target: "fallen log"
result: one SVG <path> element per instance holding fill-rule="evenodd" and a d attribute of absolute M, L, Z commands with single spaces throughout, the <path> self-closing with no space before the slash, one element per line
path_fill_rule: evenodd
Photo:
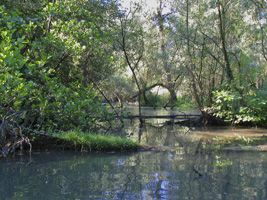
<path fill-rule="evenodd" d="M 188 119 L 199 118 L 203 116 L 200 114 L 177 114 L 175 115 L 141 115 L 143 116 L 138 115 L 134 115 L 122 116 L 122 118 L 127 119 L 141 118 L 144 119 Z"/>

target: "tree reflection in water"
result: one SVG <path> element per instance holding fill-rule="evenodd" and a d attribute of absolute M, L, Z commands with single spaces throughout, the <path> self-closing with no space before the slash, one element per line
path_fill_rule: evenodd
<path fill-rule="evenodd" d="M 52 199 L 56 200 L 67 199 L 195 199 L 200 200 L 227 199 L 231 200 L 242 199 L 250 199 L 261 200 L 267 198 L 266 184 L 267 172 L 267 154 L 261 153 L 237 153 L 231 152 L 218 154 L 203 152 L 200 148 L 201 138 L 193 138 L 186 127 L 172 126 L 158 126 L 146 124 L 142 128 L 140 142 L 163 147 L 163 151 L 154 151 L 130 153 L 88 153 L 82 154 L 78 152 L 44 152 L 37 154 L 33 154 L 30 164 L 28 155 L 1 160 L 0 171 L 1 176 L 0 183 L 0 199 L 7 200 L 33 200 Z M 229 164 L 220 166 L 226 159 Z M 138 135 L 133 134 L 132 137 L 138 139 Z"/>

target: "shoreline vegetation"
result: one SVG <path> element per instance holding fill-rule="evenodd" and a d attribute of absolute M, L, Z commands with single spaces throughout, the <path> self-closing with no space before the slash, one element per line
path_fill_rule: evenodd
<path fill-rule="evenodd" d="M 152 146 L 140 144 L 131 140 L 127 138 L 123 138 L 119 136 L 108 135 L 104 135 L 91 133 L 86 133 L 79 131 L 69 131 L 50 135 L 41 135 L 33 139 L 32 146 L 33 144 L 33 149 L 47 150 L 52 149 L 65 150 L 69 150 L 85 152 L 104 152 L 115 151 L 119 152 L 134 151 L 172 151 L 170 147 L 160 146 Z M 226 151 L 234 151 L 238 152 L 249 151 L 254 151 L 267 152 L 267 136 L 263 135 L 259 136 L 242 136 L 238 135 L 234 136 L 233 135 L 229 137 L 221 136 L 215 136 L 203 137 L 201 145 L 201 149 L 205 152 Z"/>
<path fill-rule="evenodd" d="M 79 131 L 70 131 L 66 132 L 62 132 L 53 134 L 45 135 L 40 135 L 32 138 L 32 143 L 33 149 L 38 149 L 43 150 L 47 149 L 72 150 L 84 152 L 92 152 L 101 151 L 105 152 L 112 151 L 134 151 L 141 147 L 140 145 L 130 139 L 112 135 L 105 135 L 93 133 L 87 133 Z"/>
<path fill-rule="evenodd" d="M 121 152 L 144 151 L 153 151 L 157 152 L 164 151 L 175 151 L 171 147 L 161 146 L 155 146 L 140 144 L 130 139 L 119 136 L 111 135 L 105 135 L 97 133 L 85 132 L 77 130 L 61 132 L 56 133 L 35 135 L 29 136 L 29 143 L 21 143 L 21 146 L 18 146 L 12 151 L 5 155 L 3 151 L 0 158 L 16 153 L 19 147 L 25 151 L 32 151 L 63 150 L 85 152 Z M 246 151 L 257 152 L 267 152 L 267 136 L 263 135 L 259 136 L 248 136 L 232 135 L 230 136 L 203 136 L 201 137 L 198 151 L 205 152 L 218 152 L 229 151 L 242 152 Z"/>

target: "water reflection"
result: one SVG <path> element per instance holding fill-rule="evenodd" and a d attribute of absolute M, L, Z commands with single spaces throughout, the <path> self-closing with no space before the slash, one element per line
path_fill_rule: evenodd
<path fill-rule="evenodd" d="M 239 153 L 223 154 L 219 156 L 221 160 L 228 159 L 232 164 L 224 167 L 216 166 L 218 155 L 210 154 L 196 155 L 176 154 L 176 152 L 143 152 L 131 154 L 90 154 L 82 155 L 68 152 L 64 153 L 52 152 L 50 153 L 42 153 L 38 155 L 33 155 L 31 165 L 26 165 L 28 162 L 28 157 L 22 157 L 19 159 L 9 159 L 1 161 L 0 174 L 1 174 L 0 187 L 0 199 L 10 200 L 57 199 L 201 199 L 234 199 L 266 199 L 267 161 L 267 154 L 259 153 Z"/>
<path fill-rule="evenodd" d="M 217 154 L 213 152 L 204 152 L 199 150 L 204 131 L 192 131 L 192 128 L 184 127 L 174 123 L 164 126 L 165 122 L 159 121 L 147 121 L 141 127 L 138 120 L 125 121 L 124 129 L 120 130 L 122 135 L 127 135 L 142 144 L 161 147 L 163 151 L 157 151 L 130 153 L 90 153 L 82 154 L 78 152 L 45 152 L 33 154 L 31 158 L 27 155 L 10 158 L 0 161 L 0 200 L 59 200 L 70 199 L 75 200 L 108 199 L 125 199 L 129 200 L 142 199 L 148 200 L 153 199 L 211 200 L 217 199 L 238 200 L 260 200 L 267 199 L 267 153 L 236 153 L 232 152 Z M 223 130 L 226 135 L 234 130 Z"/>
<path fill-rule="evenodd" d="M 122 130 L 120 130 L 122 135 L 126 135 L 133 140 L 138 142 L 143 145 L 146 145 L 156 147 L 160 147 L 160 149 L 172 151 L 176 151 L 176 153 L 182 153 L 193 154 L 198 151 L 199 146 L 202 141 L 202 135 L 196 134 L 192 131 L 193 127 L 189 127 L 181 126 L 173 121 L 167 121 L 158 123 L 157 121 L 151 120 L 146 120 L 141 126 L 139 120 L 126 120 Z"/>

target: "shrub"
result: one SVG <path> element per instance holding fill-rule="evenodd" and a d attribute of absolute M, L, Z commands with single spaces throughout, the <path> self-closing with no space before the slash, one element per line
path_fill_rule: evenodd
<path fill-rule="evenodd" d="M 267 102 L 266 95 L 263 90 L 248 90 L 248 92 L 242 94 L 235 90 L 218 90 L 213 93 L 213 104 L 212 108 L 216 116 L 222 118 L 227 121 L 231 122 L 235 124 L 251 122 L 251 123 L 262 124 L 267 121 Z"/>

